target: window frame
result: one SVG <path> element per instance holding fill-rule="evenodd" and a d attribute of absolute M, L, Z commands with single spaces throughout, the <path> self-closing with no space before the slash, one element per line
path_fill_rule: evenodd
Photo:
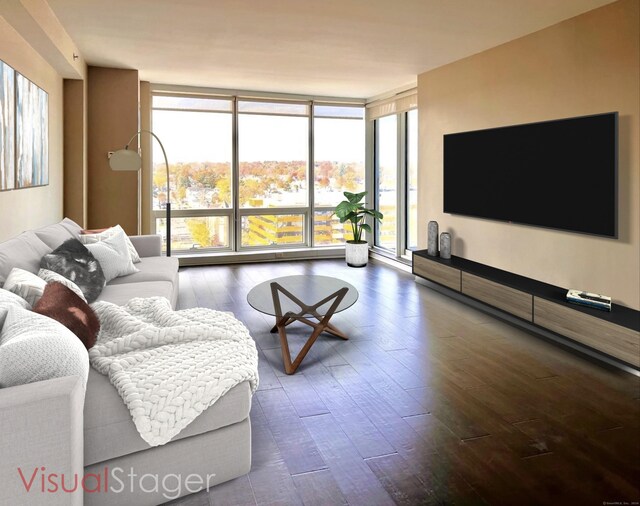
<path fill-rule="evenodd" d="M 373 156 L 372 171 L 370 178 L 373 183 L 371 189 L 374 195 L 375 209 L 379 211 L 379 124 L 379 120 L 390 116 L 396 116 L 396 140 L 397 144 L 396 179 L 397 183 L 396 196 L 396 240 L 395 251 L 379 245 L 377 240 L 381 224 L 377 220 L 374 224 L 374 232 L 370 243 L 373 250 L 385 256 L 399 259 L 410 260 L 413 252 L 408 246 L 409 200 L 409 173 L 408 113 L 418 108 L 412 108 L 404 111 L 384 115 L 371 120 L 372 156 Z"/>
<path fill-rule="evenodd" d="M 405 119 L 405 170 L 403 171 L 405 176 L 404 198 L 403 209 L 403 215 L 405 220 L 404 239 L 404 256 L 411 259 L 414 249 L 418 249 L 417 245 L 412 249 L 409 239 L 409 227 L 410 221 L 409 217 L 410 211 L 410 176 L 409 178 L 410 165 L 409 126 L 409 114 L 416 110 L 416 116 L 415 121 L 418 122 L 418 109 L 414 108 L 402 113 Z M 419 175 L 418 157 L 419 143 L 418 126 L 416 123 L 416 175 Z M 415 219 L 417 222 L 417 208 Z"/>
<path fill-rule="evenodd" d="M 233 126 L 235 114 L 235 101 L 233 97 L 184 93 L 170 93 L 162 91 L 152 91 L 151 95 L 150 116 L 151 131 L 154 131 L 153 124 L 153 110 L 225 114 L 232 114 L 232 144 L 233 142 Z M 227 217 L 228 223 L 229 247 L 215 247 L 198 249 L 198 254 L 205 253 L 232 253 L 236 238 L 235 234 L 233 207 L 230 208 L 192 209 L 183 210 L 171 209 L 171 218 L 210 217 Z M 206 98 L 231 101 L 231 111 L 221 111 L 201 109 L 194 109 L 159 107 L 153 107 L 153 96 L 165 96 L 185 98 L 195 98 L 199 99 Z M 166 209 L 154 209 L 153 202 L 153 195 L 150 195 L 150 216 L 151 220 L 150 229 L 152 234 L 157 233 L 157 219 L 166 219 Z M 235 154 L 232 146 L 231 178 L 232 182 L 231 190 L 232 194 L 232 201 L 235 194 L 236 183 L 233 178 L 234 172 L 234 158 Z M 177 255 L 188 253 L 191 251 L 171 248 Z M 151 149 L 151 159 L 150 164 L 152 178 L 153 176 L 153 149 Z M 161 245 L 164 249 L 166 242 L 166 238 Z M 150 186 L 150 191 L 153 192 L 153 182 Z"/>
<path fill-rule="evenodd" d="M 312 126 L 313 113 L 312 109 L 313 105 L 312 101 L 305 101 L 251 98 L 247 98 L 236 96 L 234 102 L 234 143 L 233 150 L 235 162 L 233 168 L 234 188 L 239 188 L 240 180 L 239 168 L 240 164 L 239 155 L 239 120 L 240 114 L 272 116 L 308 117 L 308 146 L 307 169 L 307 205 L 291 207 L 270 207 L 254 208 L 240 207 L 240 197 L 238 191 L 234 192 L 235 230 L 234 252 L 260 251 L 270 249 L 292 249 L 304 247 L 314 247 L 310 241 L 312 232 L 309 221 L 313 190 L 313 172 L 312 168 L 313 152 L 312 140 L 313 136 Z M 284 245 L 270 245 L 242 246 L 242 217 L 247 216 L 270 215 L 288 215 L 291 214 L 304 214 L 303 243 Z M 253 112 L 238 112 L 238 102 L 256 102 L 279 103 L 288 102 L 298 104 L 303 104 L 307 106 L 307 115 L 272 114 Z"/>
<path fill-rule="evenodd" d="M 363 154 L 365 167 L 364 174 L 365 179 L 364 188 L 367 191 L 369 175 L 367 160 L 367 124 L 364 104 L 359 105 L 334 103 L 317 101 L 311 104 L 310 145 L 310 152 L 313 156 L 310 159 L 312 182 L 310 186 L 310 211 L 308 221 L 311 221 L 310 238 L 310 247 L 319 249 L 340 246 L 335 244 L 321 245 L 317 246 L 315 243 L 315 231 L 314 229 L 316 212 L 333 212 L 336 208 L 332 206 L 315 206 L 315 118 L 316 120 L 314 105 L 324 106 L 357 107 L 363 110 L 363 118 L 348 118 L 328 116 L 324 115 L 318 116 L 319 119 L 342 119 L 352 121 L 364 121 L 364 138 L 365 149 Z"/>
<path fill-rule="evenodd" d="M 326 206 L 315 207 L 314 105 L 359 108 L 363 110 L 363 118 L 360 120 L 365 122 L 365 150 L 363 154 L 365 162 L 365 188 L 368 182 L 367 147 L 366 131 L 367 123 L 364 113 L 365 107 L 364 101 L 343 101 L 339 99 L 315 99 L 311 97 L 282 96 L 275 94 L 252 94 L 248 96 L 242 94 L 192 93 L 166 89 L 160 85 L 151 89 L 150 122 L 153 131 L 153 110 L 175 110 L 171 108 L 153 106 L 153 96 L 172 96 L 188 98 L 205 98 L 229 100 L 231 104 L 231 112 L 194 109 L 174 109 L 181 111 L 224 113 L 232 115 L 232 145 L 231 180 L 232 204 L 231 208 L 179 210 L 172 209 L 171 218 L 206 217 L 224 216 L 228 219 L 229 246 L 197 249 L 197 254 L 234 253 L 298 249 L 303 248 L 320 249 L 337 248 L 341 244 L 315 245 L 314 234 L 315 212 L 334 211 L 334 207 Z M 308 121 L 307 197 L 307 206 L 285 207 L 241 208 L 238 189 L 240 181 L 239 138 L 239 114 L 256 115 L 306 117 Z M 242 246 L 242 219 L 246 216 L 269 215 L 304 215 L 303 242 L 295 244 Z M 289 114 L 274 114 L 258 112 L 239 112 L 238 102 L 286 103 L 306 105 L 307 115 Z M 151 233 L 156 233 L 157 219 L 166 219 L 166 211 L 162 209 L 153 209 L 153 198 L 150 202 Z M 174 249 L 176 256 L 189 255 L 192 251 Z M 153 152 L 152 150 L 150 167 L 153 172 Z M 149 188 L 153 192 L 153 184 Z M 322 115 L 320 118 L 330 117 Z"/>

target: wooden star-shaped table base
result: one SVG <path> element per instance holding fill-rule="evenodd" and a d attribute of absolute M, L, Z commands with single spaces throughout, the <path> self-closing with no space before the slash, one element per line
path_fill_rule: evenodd
<path fill-rule="evenodd" d="M 286 374 L 293 374 L 297 369 L 321 333 L 326 332 L 346 340 L 347 336 L 329 322 L 347 293 L 348 287 L 342 288 L 312 305 L 307 305 L 277 282 L 270 283 L 276 317 L 276 324 L 271 330 L 272 334 L 278 331 L 279 335 L 284 366 Z M 299 321 L 313 328 L 313 332 L 292 363 L 286 331 L 286 327 L 295 321 Z M 281 296 L 286 297 L 300 307 L 300 311 L 296 313 L 292 311 L 282 314 Z M 333 300 L 329 310 L 322 316 L 317 309 Z M 318 322 L 311 321 L 311 317 L 317 319 Z"/>

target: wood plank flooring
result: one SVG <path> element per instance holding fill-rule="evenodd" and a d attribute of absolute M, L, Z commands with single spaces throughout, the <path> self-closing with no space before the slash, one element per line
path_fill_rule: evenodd
<path fill-rule="evenodd" d="M 548 342 L 414 282 L 413 276 L 374 261 L 363 269 L 350 269 L 340 259 L 295 262 L 183 268 L 180 273 L 180 307 L 202 306 L 231 311 L 247 325 L 259 348 L 260 386 L 252 404 L 253 464 L 249 475 L 171 503 L 183 505 L 294 505 L 489 504 L 493 505 L 630 504 L 640 500 L 640 378 L 613 369 Z M 256 283 L 275 277 L 296 274 L 333 275 L 356 285 L 361 297 L 353 307 L 334 316 L 332 322 L 351 338 L 348 342 L 323 333 L 293 377 L 284 374 L 277 335 L 269 332 L 274 320 L 251 309 L 245 296 Z M 295 324 L 287 329 L 294 355 L 308 337 L 309 327 Z"/>

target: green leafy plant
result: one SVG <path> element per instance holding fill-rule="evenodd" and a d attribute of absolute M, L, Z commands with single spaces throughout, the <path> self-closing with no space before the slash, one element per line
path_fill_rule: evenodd
<path fill-rule="evenodd" d="M 366 196 L 367 192 L 353 193 L 344 191 L 343 194 L 347 200 L 340 202 L 335 209 L 335 214 L 339 219 L 341 224 L 350 221 L 353 234 L 353 242 L 363 242 L 362 237 L 363 231 L 371 233 L 371 226 L 365 222 L 365 217 L 370 216 L 379 221 L 383 220 L 383 214 L 376 210 L 365 207 L 366 203 L 360 201 Z"/>

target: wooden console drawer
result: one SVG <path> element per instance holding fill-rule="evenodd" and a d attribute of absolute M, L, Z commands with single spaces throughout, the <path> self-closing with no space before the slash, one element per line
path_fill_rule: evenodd
<path fill-rule="evenodd" d="M 532 307 L 532 295 L 480 277 L 464 272 L 462 274 L 462 293 L 490 305 L 531 322 L 533 320 Z"/>
<path fill-rule="evenodd" d="M 540 326 L 601 351 L 635 366 L 640 366 L 640 332 L 607 321 L 538 297 L 534 297 L 534 323 Z"/>
<path fill-rule="evenodd" d="M 429 260 L 416 255 L 413 255 L 413 264 L 414 274 L 448 287 L 459 292 L 461 288 L 461 270 L 444 265 L 435 261 Z"/>

